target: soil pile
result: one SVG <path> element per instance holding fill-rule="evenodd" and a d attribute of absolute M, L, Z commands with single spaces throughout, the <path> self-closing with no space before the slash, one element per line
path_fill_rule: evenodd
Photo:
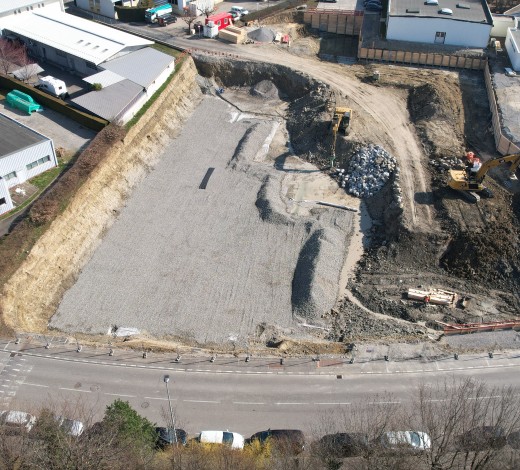
<path fill-rule="evenodd" d="M 248 33 L 248 38 L 254 41 L 264 43 L 271 42 L 275 39 L 276 33 L 270 29 L 265 27 L 261 27 Z"/>
<path fill-rule="evenodd" d="M 264 99 L 275 99 L 280 98 L 280 93 L 278 89 L 274 83 L 268 80 L 263 80 L 256 84 L 251 90 L 252 95 L 260 97 Z"/>

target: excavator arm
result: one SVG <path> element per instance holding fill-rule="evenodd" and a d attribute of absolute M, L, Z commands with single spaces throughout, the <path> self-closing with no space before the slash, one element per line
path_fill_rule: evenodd
<path fill-rule="evenodd" d="M 482 183 L 486 175 L 490 169 L 504 163 L 511 162 L 510 171 L 513 175 L 520 164 L 520 153 L 516 153 L 518 154 L 513 154 L 487 161 L 481 167 L 477 173 L 475 178 L 478 183 Z"/>

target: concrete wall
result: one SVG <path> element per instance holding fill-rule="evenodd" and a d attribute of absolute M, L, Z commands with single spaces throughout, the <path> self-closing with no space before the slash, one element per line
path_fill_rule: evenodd
<path fill-rule="evenodd" d="M 426 43 L 434 44 L 436 32 L 446 32 L 444 45 L 456 45 L 477 48 L 486 48 L 490 37 L 491 25 L 472 23 L 450 19 L 434 18 L 404 17 L 392 17 L 388 18 L 387 39 Z"/>
<path fill-rule="evenodd" d="M 505 38 L 507 33 L 507 28 L 515 28 L 517 25 L 517 20 L 514 16 L 506 15 L 497 15 L 493 14 L 493 28 L 491 29 L 490 36 L 496 38 Z"/>
<path fill-rule="evenodd" d="M 31 146 L 6 157 L 0 159 L 0 176 L 4 177 L 12 172 L 16 172 L 16 177 L 6 180 L 7 186 L 12 187 L 23 182 L 51 168 L 57 166 L 57 159 L 55 154 L 54 147 L 51 140 L 47 140 Z M 47 162 L 39 164 L 33 168 L 29 169 L 26 166 L 38 160 L 38 159 L 47 157 L 51 158 Z"/>
<path fill-rule="evenodd" d="M 519 46 L 511 33 L 512 30 L 515 31 L 517 30 L 510 28 L 507 32 L 505 43 L 505 47 L 507 51 L 510 60 L 513 68 L 515 71 L 520 72 L 520 50 Z"/>

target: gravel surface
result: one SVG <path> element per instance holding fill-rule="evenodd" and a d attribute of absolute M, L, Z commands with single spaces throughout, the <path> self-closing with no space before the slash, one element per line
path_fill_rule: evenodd
<path fill-rule="evenodd" d="M 280 191 L 285 172 L 262 160 L 269 137 L 278 122 L 242 115 L 218 98 L 206 97 L 185 126 L 180 136 L 167 147 L 160 162 L 136 190 L 73 287 L 66 293 L 49 326 L 71 332 L 106 333 L 112 325 L 137 328 L 157 336 L 178 336 L 204 343 L 244 338 L 255 333 L 258 325 L 263 323 L 299 333 L 298 322 L 303 316 L 306 323 L 318 322 L 322 313 L 330 310 L 336 302 L 339 275 L 343 265 L 347 240 L 353 215 L 349 212 L 330 208 L 313 209 L 308 217 L 288 216 Z M 210 168 L 214 168 L 205 189 L 198 189 Z"/>
<path fill-rule="evenodd" d="M 253 40 L 259 42 L 272 42 L 275 38 L 275 33 L 270 29 L 265 27 L 261 27 L 248 33 L 248 37 Z"/>
<path fill-rule="evenodd" d="M 486 349 L 490 351 L 494 351 L 502 349 L 519 349 L 520 345 L 520 333 L 513 330 L 506 330 L 502 331 L 496 331 L 484 332 L 461 335 L 455 335 L 447 336 L 442 340 L 454 349 L 469 350 L 479 350 Z"/>

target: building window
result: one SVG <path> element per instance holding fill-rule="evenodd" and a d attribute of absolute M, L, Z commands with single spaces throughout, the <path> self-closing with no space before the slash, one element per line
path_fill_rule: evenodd
<path fill-rule="evenodd" d="M 16 171 L 14 171 L 4 176 L 4 179 L 7 181 L 17 177 Z"/>
<path fill-rule="evenodd" d="M 446 35 L 446 32 L 436 32 L 435 36 L 435 40 L 434 42 L 438 44 L 444 44 Z"/>
<path fill-rule="evenodd" d="M 0 205 L 2 205 L 6 204 L 6 199 L 7 198 L 3 197 L 1 198 L 0 199 Z"/>
<path fill-rule="evenodd" d="M 30 170 L 38 166 L 50 161 L 50 156 L 46 156 L 41 158 L 36 161 L 30 163 L 26 165 L 27 170 Z"/>

